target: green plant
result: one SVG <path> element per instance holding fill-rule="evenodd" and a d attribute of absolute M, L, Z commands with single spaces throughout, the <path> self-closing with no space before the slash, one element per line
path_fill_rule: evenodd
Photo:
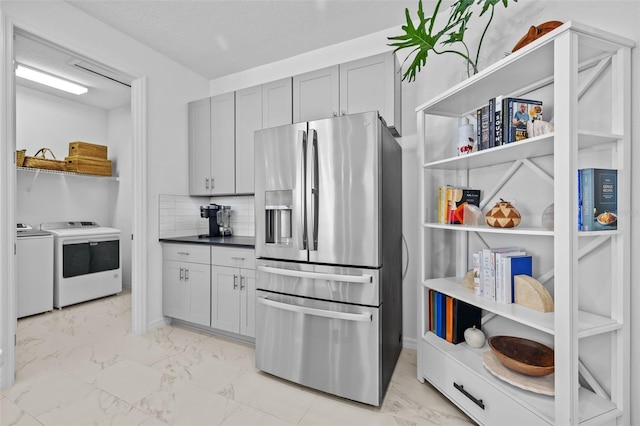
<path fill-rule="evenodd" d="M 405 9 L 407 24 L 401 27 L 405 34 L 387 38 L 396 42 L 387 45 L 396 47 L 394 52 L 407 48 L 415 48 L 411 53 L 416 53 L 413 59 L 403 76 L 403 80 L 414 81 L 417 74 L 425 64 L 429 53 L 437 54 L 452 53 L 464 58 L 467 64 L 467 75 L 478 73 L 478 60 L 483 40 L 490 24 L 494 16 L 495 6 L 500 2 L 507 8 L 509 0 L 478 0 L 477 4 L 482 6 L 480 17 L 490 10 L 490 16 L 479 41 L 475 57 L 471 56 L 468 46 L 464 40 L 464 36 L 473 13 L 471 9 L 476 0 L 459 0 L 452 4 L 447 24 L 439 31 L 434 30 L 435 23 L 442 1 L 438 0 L 432 15 L 425 18 L 422 6 L 422 0 L 419 0 L 417 13 L 419 21 L 415 27 L 410 15 L 409 8 Z M 455 50 L 450 48 L 457 43 L 462 44 L 462 51 Z M 439 50 L 441 45 L 444 50 Z M 519 0 L 511 0 L 515 3 Z M 410 54 L 405 61 L 409 59 Z"/>

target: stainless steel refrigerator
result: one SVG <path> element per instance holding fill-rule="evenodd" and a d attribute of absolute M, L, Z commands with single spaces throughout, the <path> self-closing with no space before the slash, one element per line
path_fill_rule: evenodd
<path fill-rule="evenodd" d="M 402 174 L 401 149 L 376 111 L 301 123 L 258 131 L 255 135 L 255 197 L 257 270 L 256 337 L 256 365 L 258 369 L 282 378 L 343 397 L 373 405 L 381 404 L 402 346 Z"/>

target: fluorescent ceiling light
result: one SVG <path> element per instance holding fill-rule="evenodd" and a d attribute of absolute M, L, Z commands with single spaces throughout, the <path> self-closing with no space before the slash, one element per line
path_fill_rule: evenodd
<path fill-rule="evenodd" d="M 88 88 L 72 82 L 45 73 L 19 64 L 16 69 L 16 76 L 23 78 L 61 90 L 77 95 L 83 94 L 87 92 Z"/>

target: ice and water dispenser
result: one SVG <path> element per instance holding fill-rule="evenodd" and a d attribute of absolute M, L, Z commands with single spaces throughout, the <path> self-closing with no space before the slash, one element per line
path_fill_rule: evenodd
<path fill-rule="evenodd" d="M 292 220 L 293 190 L 278 190 L 276 191 L 265 191 L 265 240 L 267 244 L 272 244 L 287 245 L 291 243 L 292 233 Z"/>

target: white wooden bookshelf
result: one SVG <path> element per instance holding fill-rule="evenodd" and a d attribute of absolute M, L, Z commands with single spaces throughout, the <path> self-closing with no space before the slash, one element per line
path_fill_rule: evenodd
<path fill-rule="evenodd" d="M 418 380 L 429 382 L 480 424 L 629 424 L 630 386 L 630 215 L 623 212 L 630 212 L 630 86 L 632 41 L 579 23 L 567 22 L 557 29 L 455 86 L 417 108 L 418 156 L 420 167 L 420 224 L 421 266 L 418 293 Z M 539 335 L 553 346 L 555 354 L 554 396 L 543 395 L 516 387 L 494 376 L 483 366 L 482 353 L 490 348 L 473 349 L 464 343 L 453 345 L 429 331 L 429 289 L 482 308 L 489 334 Z M 555 207 L 555 230 L 528 225 L 507 229 L 434 223 L 438 186 L 448 184 L 472 186 L 495 199 L 500 193 L 495 181 L 470 180 L 470 173 L 482 177 L 482 171 L 500 166 L 515 169 L 505 173 L 498 186 L 506 184 L 521 164 L 530 166 L 527 171 L 543 182 Z M 541 313 L 516 304 L 503 304 L 480 296 L 462 285 L 462 277 L 470 267 L 472 253 L 484 247 L 478 245 L 493 238 L 527 249 L 528 245 L 541 242 L 551 249 L 535 253 L 534 262 L 552 266 L 540 280 L 554 296 L 554 312 Z M 451 157 L 432 147 L 441 143 L 443 117 L 454 121 L 470 115 L 497 95 L 532 98 L 545 92 L 544 106 L 552 106 L 554 127 L 553 133 L 461 156 L 455 156 L 455 140 L 451 144 Z M 592 164 L 594 156 L 618 171 L 618 228 L 610 231 L 577 232 L 577 169 L 602 166 Z M 590 102 L 589 90 L 602 90 L 603 84 L 610 95 L 607 104 L 598 106 L 609 117 L 593 128 L 579 120 L 579 110 Z M 602 258 L 607 282 L 597 283 L 584 269 L 594 253 Z M 602 358 L 595 364 L 587 351 L 594 339 L 605 339 Z M 598 285 L 605 306 L 597 306 L 590 288 Z M 537 211 L 539 200 L 525 200 L 524 210 Z M 448 249 L 435 249 L 440 244 Z"/>

